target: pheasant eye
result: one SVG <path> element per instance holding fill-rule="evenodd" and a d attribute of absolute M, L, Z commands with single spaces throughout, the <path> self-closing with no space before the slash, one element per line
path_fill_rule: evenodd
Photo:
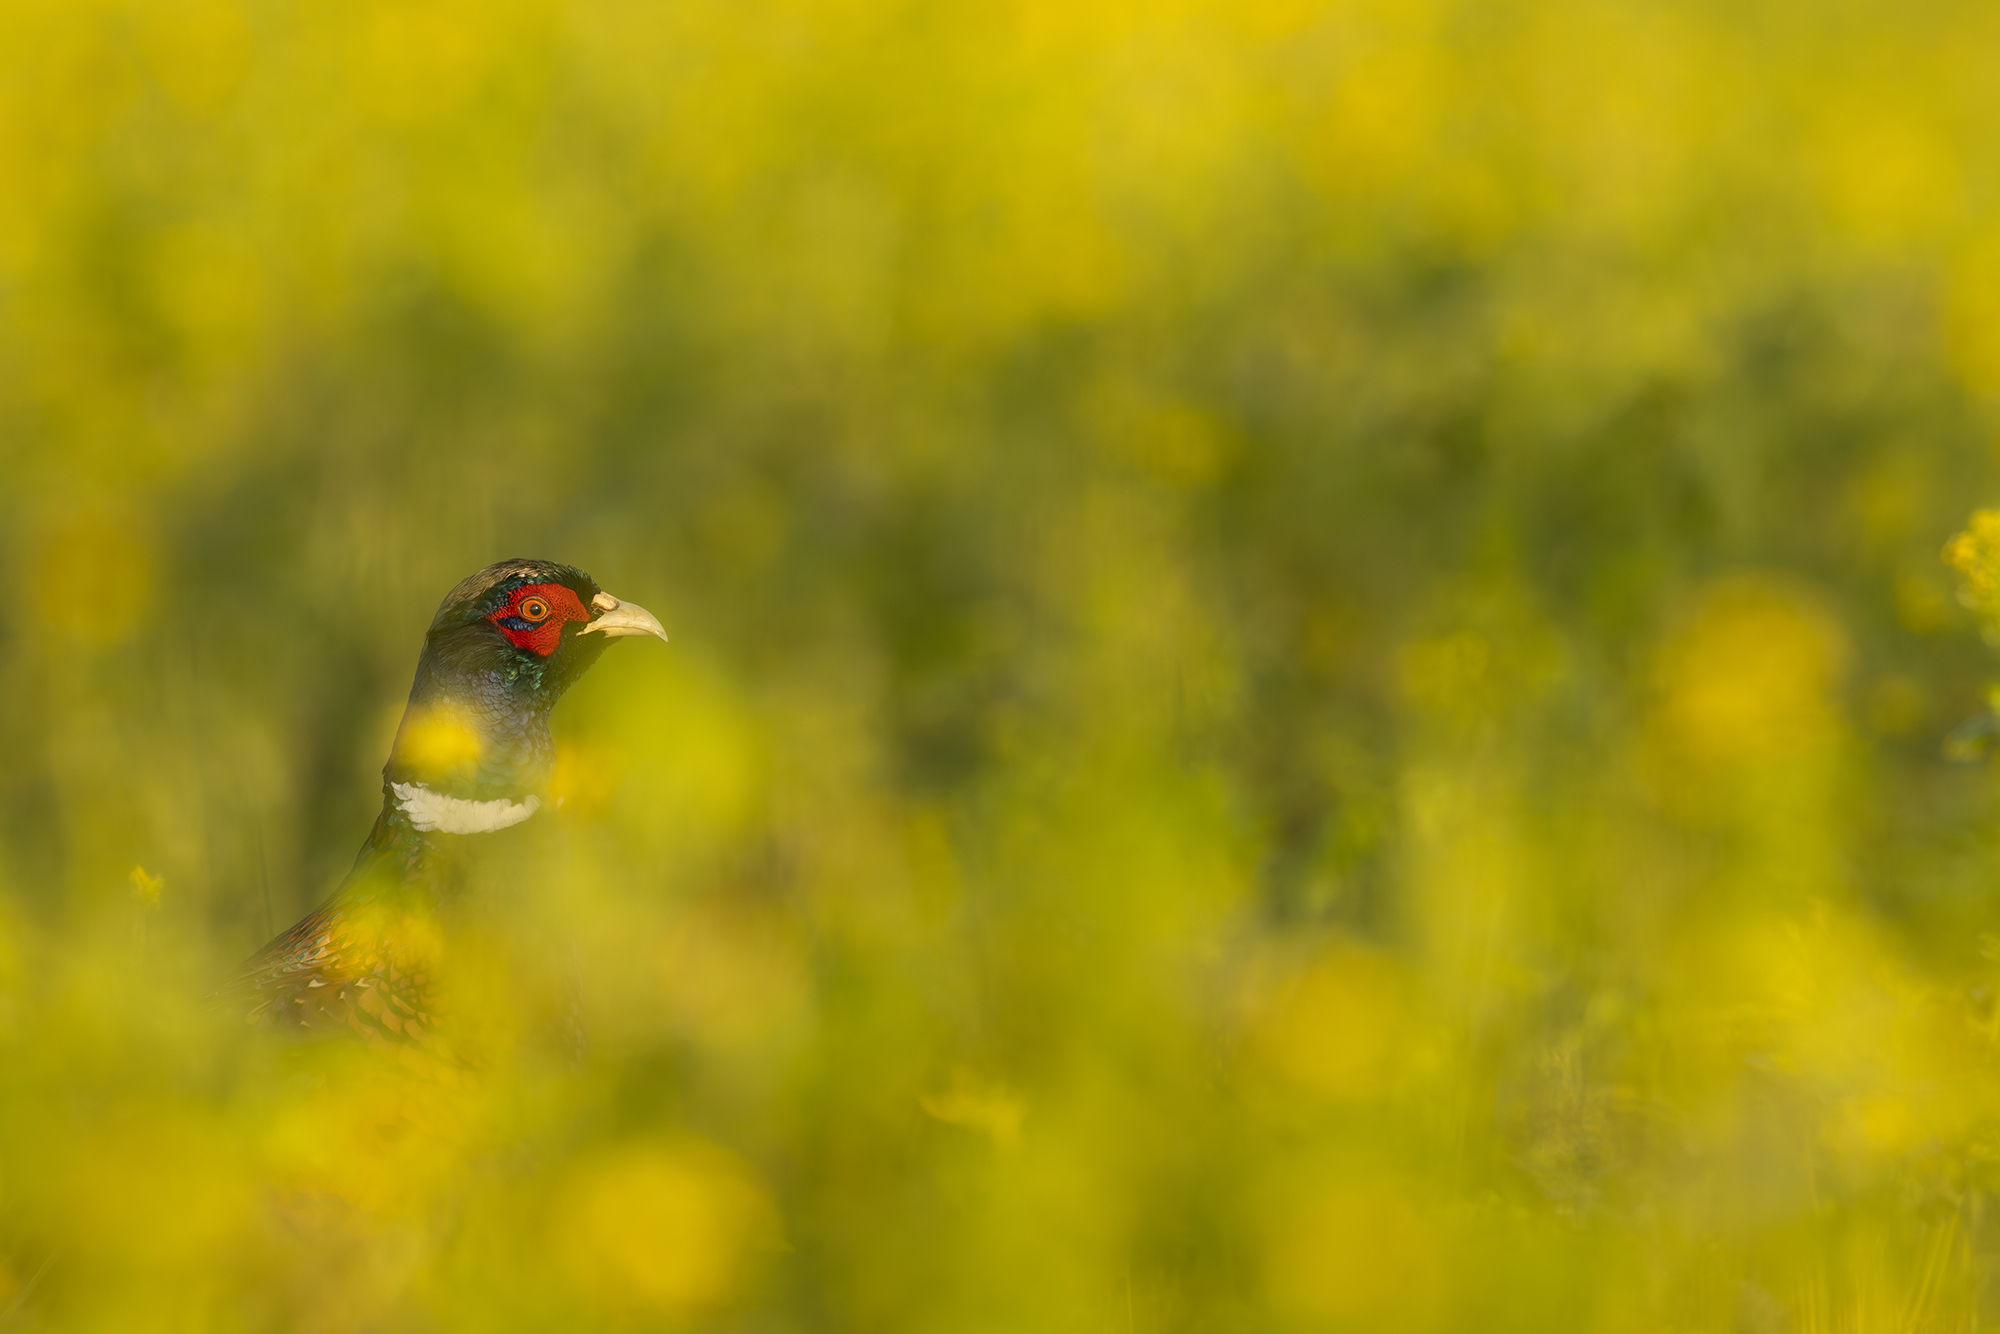
<path fill-rule="evenodd" d="M 520 603 L 516 610 L 518 615 L 524 619 L 537 622 L 545 619 L 550 613 L 549 602 L 538 596 L 531 596 Z"/>

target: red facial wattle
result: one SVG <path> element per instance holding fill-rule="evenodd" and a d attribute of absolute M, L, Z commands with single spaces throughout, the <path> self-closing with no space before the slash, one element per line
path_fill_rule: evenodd
<path fill-rule="evenodd" d="M 506 605 L 489 615 L 488 619 L 517 647 L 547 657 L 560 643 L 563 624 L 568 621 L 588 621 L 592 616 L 573 590 L 562 584 L 542 583 L 521 586 L 513 591 Z"/>

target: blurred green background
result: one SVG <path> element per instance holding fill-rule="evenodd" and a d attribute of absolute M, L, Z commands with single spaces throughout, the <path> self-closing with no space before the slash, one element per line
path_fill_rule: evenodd
<path fill-rule="evenodd" d="M 2000 14 L 1972 3 L 1338 0 L 723 3 L 621 0 L 0 0 L 0 957 L 0 1326 L 55 1330 L 1429 1331 L 1963 1331 L 2000 1321 L 2000 803 L 1988 768 L 1945 762 L 1942 739 L 1983 709 L 1993 659 L 1939 551 L 2000 488 Z M 514 554 L 570 561 L 663 617 L 675 642 L 620 647 L 558 709 L 565 811 L 490 867 L 487 918 L 453 955 L 462 1019 L 488 1054 L 473 1075 L 243 1031 L 202 999 L 239 959 L 331 890 L 362 840 L 425 625 L 464 573 Z M 578 989 L 589 1043 L 580 1060 L 546 1032 Z M 1990 600 L 1993 542 L 1965 553 Z"/>

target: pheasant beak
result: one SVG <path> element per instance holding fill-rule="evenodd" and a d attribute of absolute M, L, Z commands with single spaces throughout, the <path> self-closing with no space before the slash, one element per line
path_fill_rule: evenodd
<path fill-rule="evenodd" d="M 592 606 L 599 614 L 577 633 L 584 634 L 596 632 L 612 637 L 654 634 L 665 642 L 668 637 L 660 621 L 651 613 L 636 604 L 621 601 L 608 593 L 598 592 L 592 600 Z"/>

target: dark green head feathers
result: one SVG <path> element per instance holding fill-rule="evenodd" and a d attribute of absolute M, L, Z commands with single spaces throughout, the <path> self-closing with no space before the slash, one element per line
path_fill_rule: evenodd
<path fill-rule="evenodd" d="M 552 758 L 547 719 L 556 700 L 596 661 L 614 637 L 665 634 L 656 617 L 605 592 L 583 571 L 553 562 L 519 559 L 499 562 L 465 579 L 446 596 L 428 631 L 406 711 L 385 770 L 385 795 L 394 799 L 404 787 L 421 787 L 425 793 L 404 796 L 402 809 L 420 824 L 449 832 L 479 832 L 500 814 L 445 814 L 442 803 L 503 801 L 518 807 L 546 784 Z M 512 822 L 533 812 L 506 812 Z"/>

